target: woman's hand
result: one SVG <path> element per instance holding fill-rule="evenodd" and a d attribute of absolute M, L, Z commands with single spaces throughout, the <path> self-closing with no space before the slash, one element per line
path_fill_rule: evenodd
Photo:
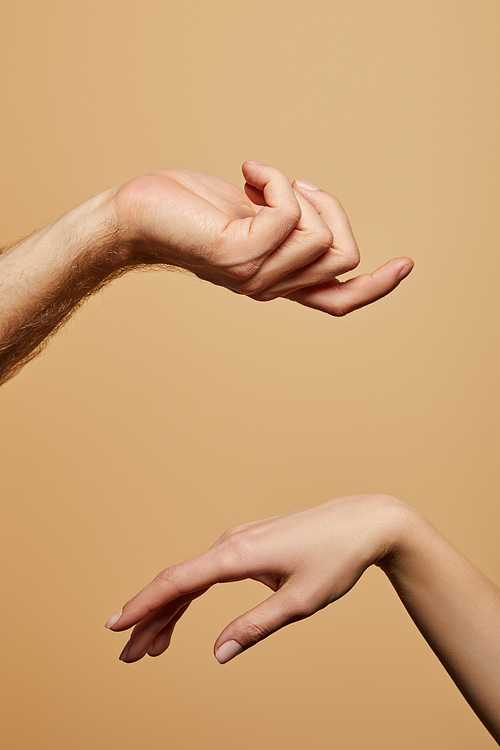
<path fill-rule="evenodd" d="M 468 702 L 495 739 L 500 744 L 500 589 L 478 570 L 417 511 L 394 498 L 382 495 L 361 495 L 341 498 L 281 516 L 236 527 L 228 531 L 206 553 L 163 571 L 105 624 L 118 632 L 136 626 L 120 657 L 123 661 L 134 662 L 146 655 L 157 656 L 167 649 L 175 625 L 191 602 L 215 583 L 251 578 L 268 586 L 274 593 L 263 602 L 228 625 L 215 642 L 215 655 L 222 664 L 289 623 L 309 616 L 347 593 L 370 564 L 378 564 L 386 574 L 418 628 Z"/>
<path fill-rule="evenodd" d="M 338 277 L 356 268 L 360 261 L 359 251 L 345 212 L 336 198 L 304 181 L 296 181 L 291 185 L 285 175 L 273 167 L 246 161 L 242 170 L 246 180 L 245 191 L 215 176 L 185 169 L 171 169 L 139 177 L 118 188 L 113 201 L 118 241 L 129 250 L 129 265 L 162 263 L 185 268 L 201 278 L 261 301 L 287 297 L 305 305 L 339 316 L 372 302 L 390 292 L 412 270 L 413 262 L 408 258 L 393 259 L 373 272 L 340 283 Z"/>
<path fill-rule="evenodd" d="M 146 655 L 158 656 L 168 648 L 174 627 L 191 602 L 216 583 L 251 579 L 259 581 L 275 592 L 259 605 L 236 619 L 223 630 L 215 644 L 215 656 L 223 663 L 289 623 L 308 617 L 342 596 L 351 589 L 367 567 L 389 557 L 397 540 L 408 506 L 394 498 L 382 495 L 360 495 L 340 498 L 280 516 L 235 527 L 228 531 L 204 554 L 164 570 L 145 588 L 123 606 L 123 610 L 108 621 L 107 627 L 120 631 L 136 626 L 120 657 L 123 661 L 134 662 Z"/>

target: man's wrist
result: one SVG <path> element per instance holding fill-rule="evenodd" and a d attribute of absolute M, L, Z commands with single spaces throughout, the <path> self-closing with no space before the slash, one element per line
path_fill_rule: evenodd
<path fill-rule="evenodd" d="M 163 236 L 163 230 L 155 231 L 155 226 L 148 217 L 148 207 L 158 199 L 155 193 L 156 185 L 154 175 L 144 175 L 133 179 L 109 191 L 110 200 L 109 211 L 109 216 L 114 228 L 114 235 L 117 248 L 116 252 L 123 267 L 129 267 L 154 264 L 177 265 L 183 265 L 169 256 L 167 238 Z"/>
<path fill-rule="evenodd" d="M 57 246 L 71 255 L 75 262 L 79 264 L 83 273 L 93 276 L 105 278 L 132 264 L 131 254 L 127 244 L 123 242 L 121 226 L 116 211 L 114 199 L 118 188 L 111 188 L 91 198 L 67 212 L 47 228 Z"/>
<path fill-rule="evenodd" d="M 10 377 L 37 352 L 39 347 L 75 309 L 79 303 L 124 270 L 128 264 L 127 253 L 120 242 L 118 229 L 112 207 L 114 188 L 93 197 L 68 212 L 55 221 L 4 251 L 0 257 L 0 286 L 3 308 L 0 323 L 0 382 Z"/>

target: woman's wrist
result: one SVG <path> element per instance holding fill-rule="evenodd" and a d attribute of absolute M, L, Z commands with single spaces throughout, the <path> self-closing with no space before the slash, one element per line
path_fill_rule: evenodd
<path fill-rule="evenodd" d="M 427 558 L 430 550 L 443 539 L 439 533 L 425 517 L 415 508 L 401 501 L 397 501 L 393 507 L 393 522 L 391 528 L 386 552 L 377 564 L 394 584 L 412 576 L 412 570 L 418 571 L 423 560 Z"/>
<path fill-rule="evenodd" d="M 388 575 L 402 568 L 412 553 L 412 548 L 418 544 L 418 539 L 424 532 L 424 527 L 430 525 L 423 515 L 415 508 L 395 497 L 389 496 L 383 496 L 386 510 L 386 521 L 384 531 L 385 536 L 382 548 L 382 554 L 374 563 Z"/>

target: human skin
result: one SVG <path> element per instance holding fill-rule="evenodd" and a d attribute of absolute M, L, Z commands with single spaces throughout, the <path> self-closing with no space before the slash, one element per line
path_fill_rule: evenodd
<path fill-rule="evenodd" d="M 337 277 L 356 268 L 361 257 L 344 209 L 336 198 L 304 181 L 290 182 L 282 172 L 270 166 L 246 161 L 242 170 L 246 181 L 244 190 L 214 176 L 190 170 L 174 169 L 148 174 L 94 196 L 54 222 L 0 253 L 0 383 L 8 379 L 38 352 L 41 346 L 84 300 L 114 278 L 133 268 L 159 265 L 183 268 L 203 279 L 263 302 L 283 296 L 338 317 L 388 294 L 412 270 L 413 262 L 406 257 L 391 260 L 375 271 L 341 282 Z"/>
<path fill-rule="evenodd" d="M 168 648 L 174 627 L 191 602 L 216 583 L 252 579 L 269 587 L 274 593 L 254 608 L 237 618 L 224 629 L 215 642 L 214 651 L 217 659 L 223 664 L 286 625 L 309 616 L 345 595 L 371 565 L 379 566 L 387 576 L 416 625 L 477 715 L 496 740 L 500 743 L 500 590 L 476 568 L 415 509 L 395 498 L 384 495 L 359 495 L 340 498 L 283 515 L 235 527 L 224 533 L 208 551 L 187 561 L 165 569 L 105 624 L 115 632 L 135 627 L 120 657 L 125 662 L 134 662 L 146 655 L 158 656 Z"/>

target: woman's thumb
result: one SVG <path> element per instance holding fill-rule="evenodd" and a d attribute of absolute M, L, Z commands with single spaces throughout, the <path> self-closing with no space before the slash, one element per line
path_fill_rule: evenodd
<path fill-rule="evenodd" d="M 263 602 L 231 622 L 223 631 L 218 638 L 214 647 L 214 653 L 219 663 L 224 664 L 244 650 L 249 648 L 286 625 L 307 616 L 312 613 L 306 610 L 305 601 L 292 594 L 283 587 Z"/>

